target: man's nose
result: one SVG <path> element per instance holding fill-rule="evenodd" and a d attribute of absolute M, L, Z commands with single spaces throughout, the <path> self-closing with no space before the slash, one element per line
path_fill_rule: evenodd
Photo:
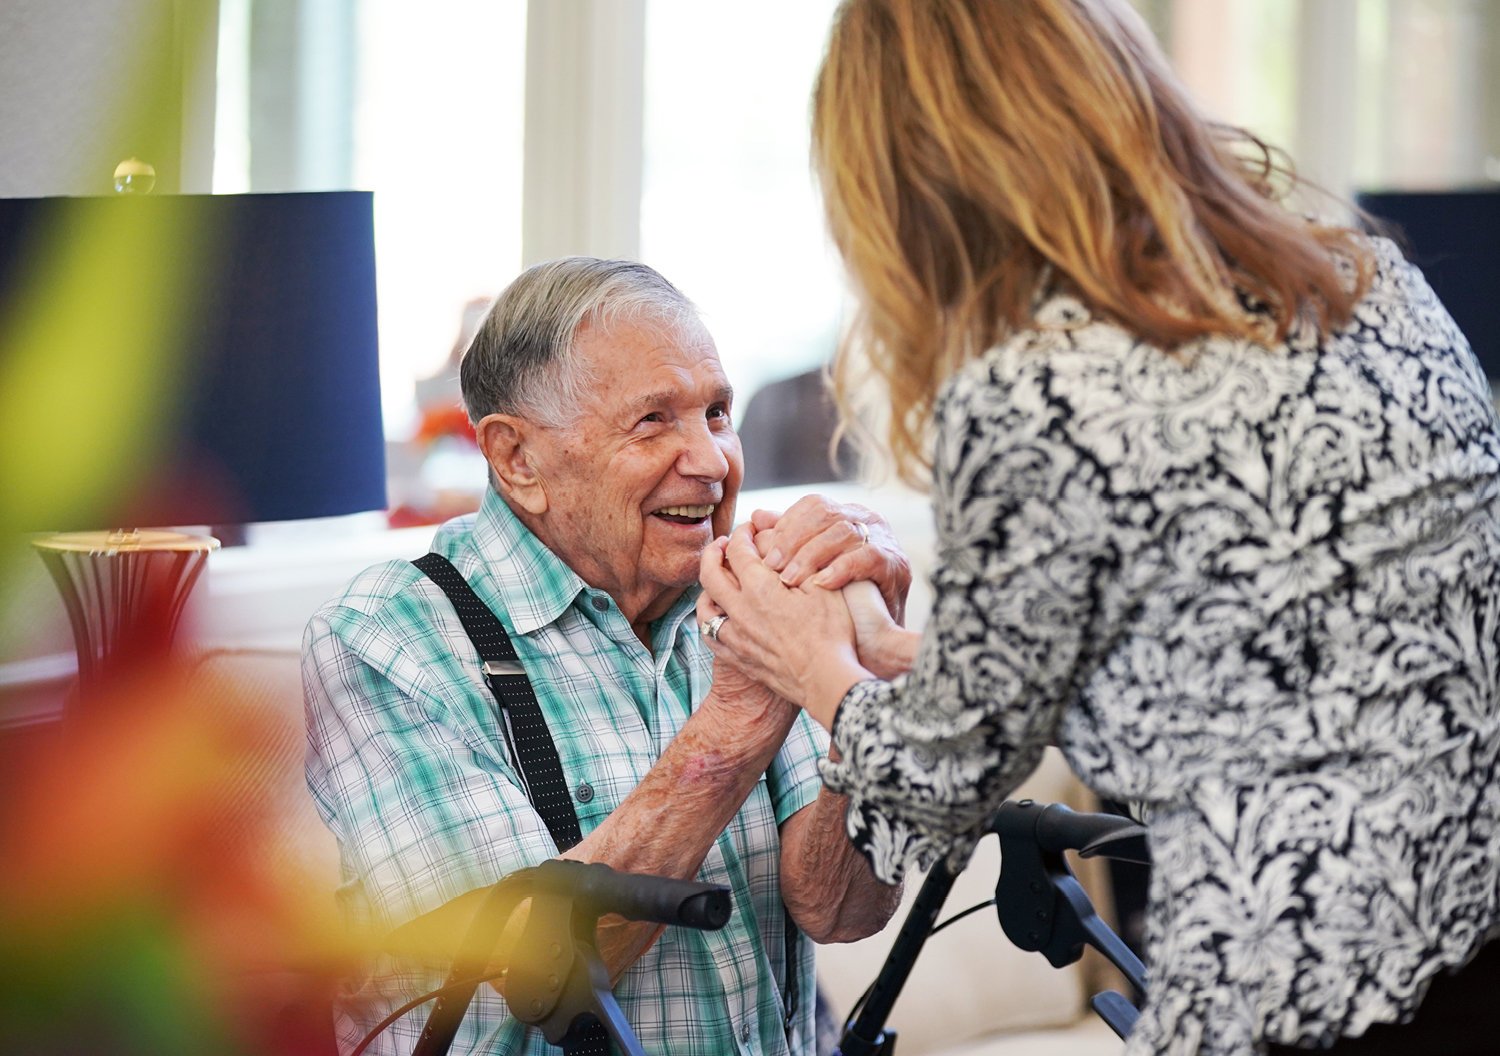
<path fill-rule="evenodd" d="M 716 482 L 724 479 L 728 475 L 729 464 L 718 435 L 713 432 L 706 422 L 690 424 L 685 428 L 683 448 L 678 460 L 678 471 L 684 476 Z"/>

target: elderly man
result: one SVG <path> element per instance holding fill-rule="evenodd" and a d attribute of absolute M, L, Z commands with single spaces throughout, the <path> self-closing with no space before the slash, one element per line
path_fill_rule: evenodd
<path fill-rule="evenodd" d="M 463 395 L 492 476 L 480 513 L 443 525 L 432 544 L 506 627 L 552 736 L 582 838 L 561 855 L 627 870 L 726 884 L 733 892 L 734 916 L 720 933 L 628 923 L 601 924 L 599 943 L 624 1012 L 651 1053 L 812 1053 L 812 959 L 809 941 L 846 941 L 875 931 L 894 909 L 894 892 L 878 884 L 843 835 L 843 801 L 822 789 L 816 765 L 825 743 L 798 710 L 709 656 L 694 619 L 700 553 L 730 528 L 743 467 L 730 415 L 732 393 L 708 334 L 682 294 L 649 268 L 626 262 L 571 258 L 534 267 L 515 281 L 492 306 L 461 366 Z M 351 921 L 382 932 L 558 854 L 560 840 L 527 795 L 530 763 L 510 750 L 510 730 L 482 673 L 483 663 L 448 595 L 414 563 L 394 562 L 369 569 L 313 617 L 304 642 L 309 787 L 341 847 L 344 880 L 338 896 Z M 860 509 L 804 500 L 763 537 L 784 549 L 790 583 L 826 567 L 824 583 L 871 577 L 898 604 L 910 574 L 877 517 Z M 342 997 L 336 1024 L 345 1052 L 397 1004 L 442 983 L 442 973 L 387 960 Z M 498 993 L 482 987 L 462 1025 L 454 1052 L 557 1052 L 507 1013 Z M 420 1010 L 399 1021 L 381 1040 L 385 1052 L 409 1050 L 423 1021 Z"/>

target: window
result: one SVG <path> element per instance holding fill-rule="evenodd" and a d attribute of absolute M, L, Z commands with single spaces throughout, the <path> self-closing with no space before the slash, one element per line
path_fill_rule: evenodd
<path fill-rule="evenodd" d="M 360 4 L 358 89 L 356 93 L 353 186 L 374 189 L 386 423 L 390 436 L 411 435 L 415 380 L 450 371 L 448 363 L 468 302 L 493 296 L 515 275 L 520 262 L 521 178 L 526 4 L 520 0 L 449 0 L 417 9 L 398 0 Z"/>
<path fill-rule="evenodd" d="M 1423 189 L 1473 185 L 1500 178 L 1500 6 L 1489 0 L 1135 0 L 1163 40 L 1183 81 L 1213 115 L 1243 125 L 1291 153 L 1302 173 L 1337 195 L 1368 188 Z"/>
<path fill-rule="evenodd" d="M 1359 186 L 1423 189 L 1473 185 L 1500 179 L 1500 7 L 1491 0 L 1367 0 L 1359 6 L 1359 55 L 1362 83 L 1359 104 L 1360 146 L 1355 176 Z"/>
<path fill-rule="evenodd" d="M 714 336 L 741 408 L 760 384 L 825 363 L 836 343 L 844 294 L 841 269 L 827 234 L 809 163 L 810 96 L 835 4 L 834 0 L 778 0 L 747 7 L 686 0 L 649 0 L 646 11 L 645 135 L 641 228 L 641 258 L 663 273 L 699 305 Z"/>
<path fill-rule="evenodd" d="M 417 9 L 399 0 L 256 5 L 248 0 L 222 0 L 215 191 L 359 189 L 374 191 L 384 412 L 388 436 L 404 440 L 417 428 L 417 381 L 437 375 L 428 391 L 441 394 L 451 352 L 472 299 L 493 296 L 519 269 L 526 6 L 524 0 L 446 0 Z"/>

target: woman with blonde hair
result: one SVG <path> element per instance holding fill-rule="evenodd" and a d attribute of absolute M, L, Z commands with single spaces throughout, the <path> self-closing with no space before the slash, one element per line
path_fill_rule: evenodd
<path fill-rule="evenodd" d="M 865 373 L 883 382 L 887 446 L 907 479 L 932 478 L 939 548 L 931 619 L 919 639 L 854 593 L 813 589 L 782 567 L 772 515 L 761 514 L 704 555 L 701 615 L 715 651 L 804 707 L 834 735 L 824 780 L 849 798 L 849 832 L 883 879 L 895 879 L 909 859 L 964 858 L 990 814 L 1054 742 L 1091 788 L 1142 808 L 1154 854 L 1147 945 L 1151 992 L 1126 1052 L 1233 1053 L 1329 1045 L 1362 1053 L 1383 1033 L 1412 1052 L 1439 1051 L 1422 1021 L 1402 1027 L 1439 973 L 1461 969 L 1496 931 L 1500 882 L 1500 428 L 1487 384 L 1465 340 L 1419 274 L 1388 241 L 1295 215 L 1278 201 L 1291 182 L 1262 143 L 1200 116 L 1127 0 L 848 0 L 839 11 L 815 92 L 814 151 L 831 228 L 858 297 L 861 315 L 834 368 L 844 412 Z M 1472 1051 L 1496 1051 L 1493 1033 Z"/>

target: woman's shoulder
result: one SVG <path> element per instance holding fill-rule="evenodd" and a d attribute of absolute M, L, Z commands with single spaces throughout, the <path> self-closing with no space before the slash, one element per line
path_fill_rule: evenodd
<path fill-rule="evenodd" d="M 964 405 L 998 399 L 1019 400 L 1032 405 L 1055 402 L 1073 410 L 1121 399 L 1163 407 L 1186 400 L 1195 402 L 1222 383 L 1227 374 L 1246 371 L 1274 375 L 1305 372 L 1282 347 L 1271 349 L 1241 337 L 1209 335 L 1172 349 L 1137 334 L 1095 311 L 1074 295 L 1059 293 L 1040 300 L 1026 326 L 1016 329 L 957 371 L 945 387 L 943 403 Z"/>
<path fill-rule="evenodd" d="M 1208 334 L 1176 347 L 1168 347 L 1138 335 L 1093 308 L 1076 294 L 1053 291 L 1038 298 L 1027 324 L 1010 332 L 958 372 L 951 382 L 957 388 L 1011 383 L 1028 376 L 1064 377 L 1083 374 L 1096 383 L 1112 374 L 1175 376 L 1209 373 L 1227 360 L 1247 357 L 1272 373 L 1280 369 L 1288 355 L 1319 341 L 1264 342 L 1226 334 Z M 1421 271 L 1406 259 L 1399 247 L 1387 237 L 1372 235 L 1366 237 L 1373 265 L 1361 306 L 1409 309 L 1426 307 L 1436 300 Z M 1337 262 L 1351 286 L 1358 281 L 1359 262 L 1341 256 Z"/>
<path fill-rule="evenodd" d="M 1384 316 L 1417 312 L 1430 313 L 1441 305 L 1420 267 L 1407 259 L 1398 245 L 1389 238 L 1371 235 L 1369 239 L 1373 258 L 1373 267 L 1367 288 L 1355 308 L 1355 319 L 1369 318 L 1372 312 Z"/>
<path fill-rule="evenodd" d="M 1284 343 L 1211 333 L 1170 349 L 1130 331 L 1071 293 L 1054 291 L 1036 301 L 1027 324 L 1014 330 L 955 372 L 939 395 L 939 422 L 1002 404 L 1009 405 L 1008 421 L 1019 411 L 1075 419 L 1086 407 L 1101 411 L 1116 403 L 1133 405 L 1135 413 L 1174 414 L 1194 409 L 1200 413 L 1228 400 L 1243 420 L 1275 405 L 1247 398 L 1260 393 L 1280 399 L 1304 389 L 1321 369 L 1342 375 L 1336 364 L 1352 356 L 1366 361 L 1384 356 L 1397 359 L 1416 350 L 1452 358 L 1467 347 L 1421 273 L 1389 238 L 1368 236 L 1372 264 L 1366 288 L 1350 322 L 1334 333 L 1319 333 L 1309 327 L 1295 327 Z M 1352 259 L 1339 261 L 1351 283 L 1358 281 L 1359 263 Z"/>
<path fill-rule="evenodd" d="M 1135 333 L 1070 293 L 1055 293 L 1038 301 L 1027 324 L 1010 332 L 965 368 L 970 382 L 999 381 L 1028 374 L 1084 373 L 1097 380 L 1100 372 L 1153 370 L 1168 374 L 1202 369 L 1204 361 L 1234 351 L 1241 351 L 1256 343 L 1231 335 L 1209 334 L 1178 347 L 1169 347 Z"/>
<path fill-rule="evenodd" d="M 1048 451 L 1107 468 L 1122 489 L 1159 487 L 1164 479 L 1185 480 L 1210 474 L 1210 466 L 1236 461 L 1260 442 L 1258 438 L 1307 393 L 1318 370 L 1319 351 L 1264 346 L 1246 338 L 1210 335 L 1178 348 L 1164 348 L 1099 315 L 1074 298 L 1059 295 L 1038 307 L 1032 325 L 1014 332 L 956 374 L 938 406 L 937 437 L 941 465 L 956 464 L 958 453 L 1007 450 Z"/>

